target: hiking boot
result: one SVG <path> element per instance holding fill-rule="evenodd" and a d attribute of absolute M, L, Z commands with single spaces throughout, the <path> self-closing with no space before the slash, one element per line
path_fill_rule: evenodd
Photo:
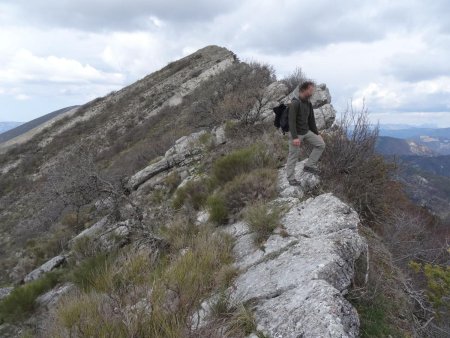
<path fill-rule="evenodd" d="M 304 169 L 304 171 L 316 174 L 320 174 L 320 169 L 315 167 L 307 166 L 305 164 Z"/>
<path fill-rule="evenodd" d="M 288 180 L 289 184 L 293 186 L 300 186 L 301 184 L 301 182 L 296 179 L 291 179 L 293 180 Z"/>

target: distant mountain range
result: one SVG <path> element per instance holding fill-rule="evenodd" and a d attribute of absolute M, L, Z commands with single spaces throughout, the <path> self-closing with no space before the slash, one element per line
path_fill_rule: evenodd
<path fill-rule="evenodd" d="M 43 127 L 59 116 L 65 113 L 70 111 L 79 106 L 70 106 L 44 115 L 25 123 L 20 123 L 20 124 L 1 133 L 0 134 L 0 144 L 14 143 L 17 138 L 26 138 L 25 135 L 29 135 L 30 136 Z"/>
<path fill-rule="evenodd" d="M 401 129 L 395 129 L 391 126 L 388 127 L 380 126 L 379 130 L 380 142 L 379 146 L 381 153 L 387 154 L 391 145 L 395 148 L 390 153 L 396 153 L 400 155 L 450 155 L 450 128 L 424 128 L 412 127 Z M 403 146 L 401 141 L 406 141 L 407 145 L 403 142 Z M 406 149 L 409 148 L 410 152 Z"/>
<path fill-rule="evenodd" d="M 380 130 L 381 135 L 385 134 L 404 136 L 407 138 L 398 138 L 390 136 L 379 136 L 376 143 L 376 151 L 388 159 L 395 158 L 400 165 L 399 176 L 396 178 L 404 183 L 408 194 L 417 204 L 428 208 L 443 219 L 450 219 L 450 128 L 435 129 L 421 128 L 408 128 L 410 129 L 388 130 Z"/>
<path fill-rule="evenodd" d="M 25 122 L 7 121 L 3 121 L 5 122 L 0 122 L 0 134 L 5 132 L 18 126 L 24 123 Z"/>

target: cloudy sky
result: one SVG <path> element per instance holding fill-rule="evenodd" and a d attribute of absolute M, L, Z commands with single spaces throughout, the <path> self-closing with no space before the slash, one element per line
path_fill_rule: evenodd
<path fill-rule="evenodd" d="M 299 66 L 310 77 L 317 81 L 326 83 L 330 89 L 335 109 L 343 111 L 351 99 L 356 107 L 365 102 L 373 122 L 396 123 L 450 127 L 450 19 L 450 2 L 446 0 L 420 1 L 410 0 L 384 1 L 347 0 L 339 2 L 330 0 L 305 1 L 301 0 L 230 0 L 224 1 L 202 0 L 32 0 L 0 0 L 0 121 L 27 121 L 65 106 L 84 103 L 89 100 L 125 86 L 179 58 L 209 44 L 224 46 L 236 53 L 241 60 L 266 62 L 274 65 L 279 79 Z"/>

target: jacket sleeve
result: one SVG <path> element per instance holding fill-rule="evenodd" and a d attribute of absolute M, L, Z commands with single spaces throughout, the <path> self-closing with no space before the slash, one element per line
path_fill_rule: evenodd
<path fill-rule="evenodd" d="M 297 128 L 296 128 L 299 105 L 295 100 L 292 100 L 289 107 L 288 124 L 289 122 L 289 130 L 293 139 L 297 138 L 298 137 L 297 132 Z"/>
<path fill-rule="evenodd" d="M 314 111 L 312 107 L 312 105 L 310 105 L 310 113 L 308 119 L 308 121 L 309 129 L 317 135 L 319 134 L 319 133 L 318 129 L 316 125 Z"/>

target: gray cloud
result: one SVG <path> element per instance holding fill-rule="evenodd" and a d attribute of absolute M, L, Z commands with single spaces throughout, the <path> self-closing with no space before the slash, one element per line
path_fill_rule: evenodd
<path fill-rule="evenodd" d="M 55 26 L 85 30 L 123 30 L 146 29 L 151 28 L 153 23 L 148 19 L 152 16 L 182 25 L 200 21 L 210 21 L 216 16 L 230 11 L 236 8 L 238 1 L 234 0 L 219 2 L 204 0 L 187 1 L 167 0 L 137 0 L 125 2 L 118 0 L 99 0 L 95 1 L 87 0 L 50 0 L 34 1 L 16 0 L 12 6 L 22 17 L 24 22 L 48 26 Z M 10 3 L 9 1 L 1 0 L 0 3 Z"/>
<path fill-rule="evenodd" d="M 30 99 L 21 102 L 23 108 L 28 101 L 31 110 L 38 97 L 50 96 L 56 91 L 61 103 L 65 97 L 76 97 L 80 103 L 94 95 L 102 95 L 114 88 L 128 84 L 176 59 L 208 44 L 225 46 L 241 56 L 274 64 L 282 75 L 298 66 L 319 81 L 327 83 L 332 91 L 334 104 L 343 103 L 349 98 L 367 96 L 370 110 L 396 112 L 400 115 L 418 111 L 429 113 L 450 111 L 450 75 L 450 23 L 444 14 L 450 12 L 450 1 L 436 0 L 428 3 L 418 0 L 380 1 L 376 2 L 351 0 L 340 2 L 328 0 L 305 1 L 293 0 L 236 0 L 224 1 L 202 0 L 187 1 L 177 0 L 130 0 L 126 3 L 118 0 L 66 0 L 14 1 L 0 0 L 0 102 L 9 94 L 11 107 L 15 96 Z M 23 50 L 30 52 L 31 56 L 24 58 Z M 450 126 L 450 112 L 447 121 Z"/>

